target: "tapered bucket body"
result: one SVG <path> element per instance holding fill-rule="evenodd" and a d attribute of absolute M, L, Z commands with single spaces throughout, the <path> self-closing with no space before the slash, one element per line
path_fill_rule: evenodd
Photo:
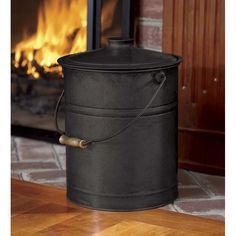
<path fill-rule="evenodd" d="M 120 68 L 110 65 L 102 67 L 77 66 L 69 64 L 65 57 L 58 60 L 62 64 L 65 83 L 65 93 L 66 113 L 65 136 L 70 137 L 76 137 L 89 142 L 85 149 L 67 145 L 66 149 L 67 195 L 69 199 L 83 206 L 97 209 L 117 211 L 127 211 L 154 208 L 173 202 L 177 196 L 177 105 L 178 65 L 181 59 L 176 57 L 176 62 L 171 61 L 168 66 L 154 66 L 150 68 L 129 68 Z M 125 54 L 123 45 L 114 45 L 116 53 L 114 57 L 119 56 L 121 61 Z M 121 46 L 121 56 L 117 51 Z"/>

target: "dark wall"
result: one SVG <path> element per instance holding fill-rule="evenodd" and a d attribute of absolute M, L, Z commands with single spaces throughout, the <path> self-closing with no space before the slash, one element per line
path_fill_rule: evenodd
<path fill-rule="evenodd" d="M 38 10 L 40 4 L 41 4 L 42 0 L 11 0 L 11 48 L 13 49 L 16 43 L 22 40 L 25 34 L 31 35 L 32 34 L 36 31 L 37 24 Z"/>

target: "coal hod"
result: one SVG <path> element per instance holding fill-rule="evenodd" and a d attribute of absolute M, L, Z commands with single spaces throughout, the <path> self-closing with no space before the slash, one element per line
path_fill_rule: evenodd
<path fill-rule="evenodd" d="M 120 211 L 137 210 L 158 207 L 173 202 L 177 195 L 177 98 L 178 66 L 181 61 L 179 56 L 156 52 L 133 47 L 133 41 L 129 39 L 110 38 L 107 47 L 92 51 L 65 56 L 57 60 L 62 65 L 65 83 L 65 92 L 66 114 L 65 133 L 58 129 L 62 134 L 59 142 L 66 145 L 67 185 L 67 197 L 83 206 L 98 209 Z M 56 114 L 62 97 L 63 92 L 56 107 Z"/>

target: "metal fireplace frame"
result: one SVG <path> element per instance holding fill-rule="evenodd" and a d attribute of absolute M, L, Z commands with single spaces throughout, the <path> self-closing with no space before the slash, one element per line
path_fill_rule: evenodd
<path fill-rule="evenodd" d="M 88 7 L 87 22 L 87 50 L 91 50 L 99 48 L 101 45 L 100 39 L 101 39 L 100 31 L 101 25 L 100 20 L 102 8 L 102 0 L 87 0 Z M 11 135 L 16 136 L 28 138 L 45 141 L 58 144 L 58 140 L 60 135 L 56 131 L 36 128 L 25 126 L 11 124 Z M 134 0 L 122 0 L 122 20 L 121 24 L 122 30 L 122 38 L 133 38 L 134 30 Z"/>
<path fill-rule="evenodd" d="M 88 0 L 88 10 L 87 39 L 88 37 L 87 45 L 87 49 L 90 50 L 95 49 L 100 47 L 100 38 L 101 29 L 100 20 L 102 4 L 102 0 Z M 134 21 L 134 0 L 122 0 L 122 37 L 124 38 L 128 38 L 133 37 Z"/>

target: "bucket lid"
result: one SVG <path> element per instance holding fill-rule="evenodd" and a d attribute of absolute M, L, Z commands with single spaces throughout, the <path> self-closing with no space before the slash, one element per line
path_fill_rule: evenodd
<path fill-rule="evenodd" d="M 100 49 L 89 51 L 82 53 L 78 53 L 64 56 L 58 59 L 58 63 L 63 66 L 75 69 L 99 70 L 112 71 L 118 71 L 141 70 L 161 68 L 166 68 L 175 66 L 181 62 L 182 58 L 176 55 L 168 54 L 149 50 L 133 47 L 133 39 L 125 39 L 114 37 L 108 39 L 108 46 Z"/>

